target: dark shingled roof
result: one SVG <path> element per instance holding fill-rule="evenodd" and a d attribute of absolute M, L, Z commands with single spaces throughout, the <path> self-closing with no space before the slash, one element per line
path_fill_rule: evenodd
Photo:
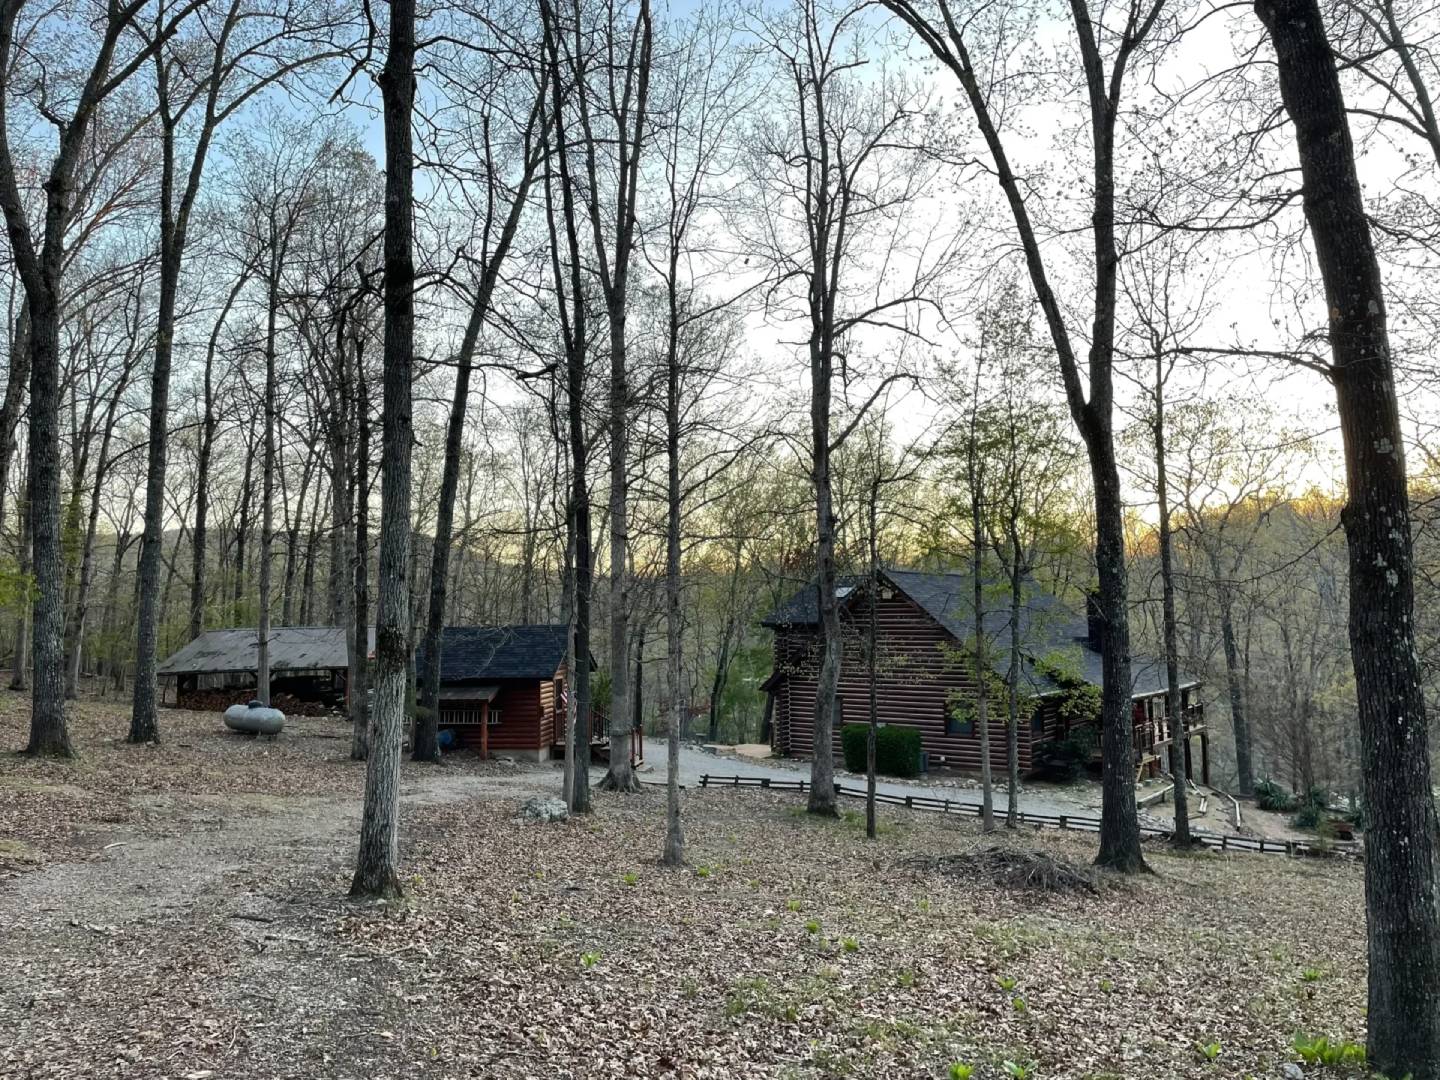
<path fill-rule="evenodd" d="M 1083 611 L 1077 611 L 1059 598 L 1027 580 L 1020 614 L 1024 680 L 1034 694 L 1052 693 L 1061 688 L 1039 665 L 1071 672 L 1094 685 L 1102 684 L 1102 653 L 1089 646 L 1087 620 Z M 880 574 L 960 643 L 970 642 L 975 636 L 973 576 L 962 573 L 933 573 L 888 569 Z M 983 629 L 995 652 L 995 670 L 1003 676 L 1007 671 L 1010 618 L 1008 588 L 1001 581 L 985 587 Z M 766 618 L 761 625 L 777 629 L 791 626 L 808 627 L 818 624 L 818 596 L 813 583 L 799 590 Z M 1132 697 L 1147 697 L 1164 692 L 1166 685 L 1165 664 L 1156 658 L 1137 655 L 1132 656 Z M 863 578 L 839 578 L 842 606 L 849 602 Z M 1181 687 L 1197 684 L 1199 680 L 1181 670 Z"/>
<path fill-rule="evenodd" d="M 544 679 L 551 679 L 564 662 L 568 643 L 568 628 L 564 623 L 502 626 L 450 626 L 443 630 L 440 679 L 442 684 Z M 417 656 L 417 665 L 423 662 L 423 654 Z"/>

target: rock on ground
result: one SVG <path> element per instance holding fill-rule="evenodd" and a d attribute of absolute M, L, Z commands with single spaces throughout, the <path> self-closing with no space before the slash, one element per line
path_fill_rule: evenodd
<path fill-rule="evenodd" d="M 525 801 L 518 814 L 522 819 L 543 822 L 552 822 L 564 820 L 569 816 L 568 808 L 561 799 L 554 797 L 535 797 Z"/>

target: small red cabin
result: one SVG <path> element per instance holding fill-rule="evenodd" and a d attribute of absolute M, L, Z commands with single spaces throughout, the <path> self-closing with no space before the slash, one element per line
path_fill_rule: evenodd
<path fill-rule="evenodd" d="M 449 626 L 442 631 L 438 724 L 444 741 L 488 754 L 501 753 L 537 761 L 548 760 L 553 745 L 563 742 L 568 627 L 563 624 L 497 626 Z"/>

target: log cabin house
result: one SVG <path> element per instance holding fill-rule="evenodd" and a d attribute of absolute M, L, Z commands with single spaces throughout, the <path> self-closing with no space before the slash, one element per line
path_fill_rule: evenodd
<path fill-rule="evenodd" d="M 965 574 L 892 570 L 881 571 L 875 596 L 877 717 L 879 722 L 917 727 L 930 764 L 977 772 L 980 767 L 980 738 L 973 715 L 955 704 L 973 701 L 975 693 L 973 579 Z M 1101 683 L 1098 618 L 1092 610 L 1079 616 L 1061 600 L 1029 582 L 1020 613 L 1023 691 L 1031 706 L 1017 729 L 1021 775 L 1034 773 L 1043 746 L 1069 735 L 1062 707 L 1067 685 Z M 811 754 L 821 645 L 816 586 L 804 587 L 761 622 L 774 631 L 774 671 L 764 684 L 773 748 L 780 754 L 803 757 Z M 867 644 L 870 599 L 868 580 L 850 578 L 838 584 L 844 646 L 834 742 L 839 755 L 841 724 L 868 722 L 870 685 Z M 1165 716 L 1165 664 L 1151 657 L 1133 656 L 1131 689 L 1137 773 L 1154 775 L 1167 766 L 1172 727 Z M 997 678 L 1003 681 L 1009 666 L 1010 620 L 1008 591 L 1002 584 L 985 590 L 983 626 L 987 653 Z M 1187 770 L 1191 770 L 1192 743 L 1199 742 L 1202 782 L 1209 783 L 1208 733 L 1204 728 L 1198 679 L 1181 672 L 1182 717 Z M 989 717 L 991 766 L 1003 774 L 1006 763 L 1006 706 L 1004 694 L 992 694 Z"/>
<path fill-rule="evenodd" d="M 542 761 L 564 746 L 568 629 L 563 623 L 502 626 L 454 626 L 443 629 L 438 721 L 444 744 L 474 749 L 483 754 L 499 753 Z M 207 630 L 160 664 L 156 673 L 174 688 L 173 703 L 180 708 L 217 709 L 256 696 L 258 655 L 257 632 L 254 628 Z M 336 627 L 274 627 L 270 636 L 271 694 L 287 694 L 290 709 L 301 703 L 339 711 L 347 702 L 347 650 L 345 629 Z M 591 740 L 598 745 L 607 739 L 605 711 L 592 709 Z M 371 627 L 368 656 L 373 659 L 375 630 Z"/>

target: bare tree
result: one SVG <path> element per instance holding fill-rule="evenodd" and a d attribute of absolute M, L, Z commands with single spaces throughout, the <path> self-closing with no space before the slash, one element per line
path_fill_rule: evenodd
<path fill-rule="evenodd" d="M 33 608 L 34 684 L 29 754 L 68 756 L 73 754 L 64 715 L 64 642 L 63 561 L 60 516 L 59 406 L 60 402 L 60 325 L 66 237 L 74 206 L 76 166 L 92 124 L 103 102 L 130 78 L 173 34 L 201 0 L 192 0 L 174 7 L 147 43 L 115 62 L 123 38 L 134 26 L 146 0 L 108 0 L 94 57 L 66 119 L 44 109 L 58 129 L 58 146 L 46 177 L 43 227 L 38 242 L 20 193 L 10 141 L 10 107 L 18 83 L 15 53 L 17 25 L 27 0 L 0 1 L 0 84 L 0 201 L 17 270 L 24 286 L 30 322 L 29 517 L 36 585 Z M 44 97 L 47 74 L 43 66 L 24 74 Z"/>
<path fill-rule="evenodd" d="M 444 460 L 430 566 L 429 600 L 422 655 L 425 660 L 418 674 L 419 701 L 413 757 L 418 761 L 438 761 L 439 679 L 442 640 L 453 538 L 453 512 L 459 481 L 465 420 L 476 351 L 504 264 L 519 228 L 530 190 L 544 157 L 545 143 L 539 130 L 547 88 L 542 74 L 525 119 L 515 121 L 520 130 L 520 168 L 512 188 L 506 188 L 492 141 L 492 111 L 486 107 L 481 118 L 485 195 L 480 227 L 479 274 L 471 295 L 470 313 L 456 360 L 456 374 L 446 434 Z M 503 102 L 496 89 L 491 99 Z"/>
<path fill-rule="evenodd" d="M 373 734 L 367 760 L 365 800 L 356 870 L 350 890 L 352 898 L 389 899 L 401 895 L 397 866 L 400 755 L 407 695 L 410 597 L 406 579 L 411 537 L 412 370 L 414 357 L 413 146 L 412 121 L 415 91 L 416 18 L 414 0 L 391 0 L 388 53 L 379 81 L 382 90 L 385 138 L 386 211 L 384 237 L 384 381 L 381 517 Z"/>
<path fill-rule="evenodd" d="M 802 325 L 810 375 L 810 478 L 814 497 L 816 586 L 823 650 L 816 697 L 809 811 L 835 815 L 834 752 L 843 646 L 837 589 L 836 514 L 832 460 L 875 400 L 903 373 L 883 376 L 837 431 L 834 425 L 837 380 L 843 402 L 862 373 L 851 367 L 850 335 L 862 326 L 884 333 L 914 333 L 909 317 L 927 300 L 934 300 L 934 274 L 946 258 L 924 242 L 905 253 L 912 275 L 896 274 L 901 287 L 883 290 L 860 268 L 878 245 L 896 255 L 914 241 L 907 213 L 928 172 L 919 158 L 905 150 L 908 131 L 927 104 L 923 96 L 886 70 L 862 80 L 856 72 L 872 60 L 867 51 L 875 46 L 862 3 L 831 7 L 818 0 L 797 0 L 757 29 L 776 66 L 776 89 L 787 94 L 784 112 L 756 132 L 754 151 L 760 233 L 753 246 L 771 269 L 773 283 L 765 292 L 770 315 Z"/>
<path fill-rule="evenodd" d="M 630 756 L 630 734 L 624 722 L 630 707 L 629 635 L 628 620 L 630 562 L 629 511 L 629 431 L 631 404 L 626 326 L 629 309 L 630 266 L 637 235 L 640 163 L 646 135 L 653 29 L 649 0 L 640 0 L 635 16 L 629 21 L 613 5 L 603 9 L 599 31 L 587 31 L 579 2 L 575 3 L 569 55 L 582 138 L 585 181 L 581 188 L 589 223 L 598 281 L 607 319 L 610 366 L 609 415 L 610 650 L 611 719 L 609 761 L 602 789 L 633 793 L 640 789 Z M 602 175 L 611 175 L 613 207 L 604 207 Z M 593 47 L 600 51 L 594 62 L 582 55 Z M 614 162 L 601 159 L 609 146 L 614 148 Z M 592 45 L 590 37 L 597 32 L 599 41 Z"/>
<path fill-rule="evenodd" d="M 1303 183 L 1304 209 L 1324 283 L 1334 387 L 1344 442 L 1348 498 L 1342 517 L 1349 550 L 1350 640 L 1358 701 L 1365 800 L 1368 817 L 1365 869 L 1369 954 L 1368 1065 L 1387 1074 L 1433 1080 L 1440 1071 L 1440 911 L 1436 882 L 1437 817 L 1432 785 L 1428 727 L 1414 632 L 1414 559 L 1404 445 L 1391 363 L 1383 285 L 1372 242 L 1336 65 L 1317 0 L 1258 0 L 1255 8 L 1274 45 L 1283 103 L 1294 127 Z"/>
<path fill-rule="evenodd" d="M 1103 654 L 1102 725 L 1103 794 L 1098 864 L 1123 872 L 1145 871 L 1135 797 L 1123 505 L 1113 431 L 1113 374 L 1119 253 L 1115 224 L 1115 164 L 1116 136 L 1125 78 L 1159 21 L 1165 0 L 1136 0 L 1094 11 L 1087 0 L 1071 0 L 1069 6 L 1087 107 L 1093 157 L 1086 182 L 1094 194 L 1092 215 L 1094 302 L 1089 337 L 1088 384 L 1033 221 L 1031 186 L 1013 170 L 1004 128 L 1005 64 L 1014 45 L 985 18 L 971 20 L 949 0 L 883 0 L 961 85 L 984 140 L 997 179 L 1008 205 L 1032 285 L 1051 334 L 1067 401 L 1090 458 L 1097 526 L 1096 547 Z M 997 34 L 996 52 L 977 67 L 971 48 L 988 29 Z M 990 15 L 1003 24 L 1009 12 L 997 9 Z M 1024 19 L 1024 7 L 1014 13 Z"/>
<path fill-rule="evenodd" d="M 178 292 L 190 221 L 215 131 L 250 99 L 301 66 L 324 56 L 305 47 L 296 55 L 286 55 L 287 35 L 299 32 L 304 12 L 283 1 L 272 8 L 251 0 L 229 0 L 217 13 L 204 9 L 196 14 L 197 32 L 169 53 L 163 47 L 171 7 L 181 5 L 162 1 L 156 6 L 153 57 L 162 149 L 160 208 L 160 291 L 157 335 L 152 373 L 145 526 L 140 552 L 140 606 L 137 615 L 136 677 L 128 742 L 159 742 L 155 670 L 158 582 L 160 569 L 168 443 L 170 389 Z M 193 108 L 201 113 L 188 166 L 177 179 L 177 135 Z M 210 49 L 208 60 L 192 78 L 193 52 L 197 46 Z M 260 698 L 268 704 L 268 682 L 260 680 Z M 267 576 L 268 557 L 262 564 L 262 578 Z"/>

